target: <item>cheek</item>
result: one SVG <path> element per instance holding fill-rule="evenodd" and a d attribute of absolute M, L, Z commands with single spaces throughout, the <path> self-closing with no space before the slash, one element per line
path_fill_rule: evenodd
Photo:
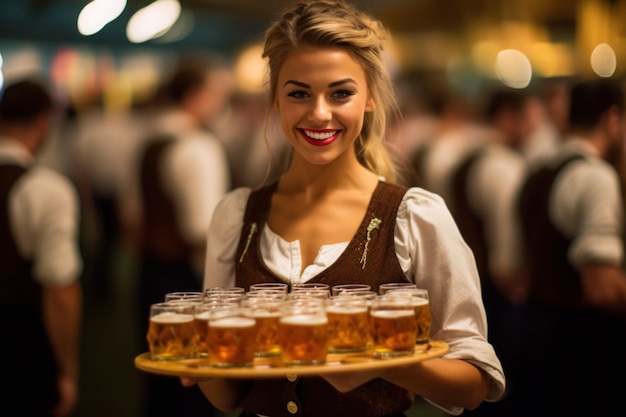
<path fill-rule="evenodd" d="M 298 123 L 298 121 L 302 119 L 305 113 L 304 111 L 296 106 L 287 106 L 283 105 L 276 108 L 280 117 L 282 124 L 294 124 Z"/>

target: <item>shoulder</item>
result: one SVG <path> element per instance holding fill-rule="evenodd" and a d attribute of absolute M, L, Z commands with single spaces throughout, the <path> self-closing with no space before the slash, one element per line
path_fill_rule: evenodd
<path fill-rule="evenodd" d="M 19 180 L 19 186 L 26 190 L 39 193 L 40 195 L 53 196 L 59 198 L 73 199 L 77 198 L 77 191 L 73 183 L 66 177 L 54 170 L 46 167 L 37 166 L 29 169 L 27 173 Z"/>
<path fill-rule="evenodd" d="M 442 221 L 446 222 L 453 221 L 448 208 L 442 197 L 439 195 L 419 187 L 412 187 L 407 189 L 398 210 L 398 220 L 403 220 L 427 224 L 431 224 L 434 228 Z"/>
<path fill-rule="evenodd" d="M 607 162 L 599 158 L 591 157 L 587 156 L 574 160 L 567 164 L 557 176 L 558 180 L 561 184 L 565 184 L 579 187 L 582 189 L 597 189 L 609 187 L 613 188 L 618 185 L 619 181 L 618 175 L 615 169 Z"/>
<path fill-rule="evenodd" d="M 247 202 L 252 190 L 247 187 L 241 187 L 233 190 L 224 195 L 216 207 L 214 217 L 216 223 L 221 223 L 227 227 L 231 227 L 233 223 L 241 223 L 243 219 L 243 214 L 246 208 Z"/>
<path fill-rule="evenodd" d="M 212 134 L 208 132 L 189 132 L 182 137 L 175 140 L 169 150 L 174 157 L 201 158 L 218 153 L 220 154 L 224 152 L 223 144 Z"/>

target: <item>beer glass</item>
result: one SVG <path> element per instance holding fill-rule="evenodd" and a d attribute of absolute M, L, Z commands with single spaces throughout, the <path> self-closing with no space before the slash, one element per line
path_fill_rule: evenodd
<path fill-rule="evenodd" d="M 370 340 L 368 307 L 365 298 L 356 296 L 337 296 L 327 300 L 326 311 L 328 322 L 329 344 L 328 350 L 332 353 L 342 353 L 363 351 L 367 349 Z"/>
<path fill-rule="evenodd" d="M 249 291 L 245 293 L 245 298 L 248 299 L 258 298 L 278 300 L 286 300 L 288 296 L 287 292 L 281 290 L 267 289 L 260 289 L 253 291 Z"/>
<path fill-rule="evenodd" d="M 226 368 L 252 366 L 254 358 L 255 346 L 255 319 L 251 317 L 246 313 L 244 308 L 226 305 L 208 310 L 208 331 L 207 338 L 209 350 L 209 362 L 213 367 Z"/>
<path fill-rule="evenodd" d="M 280 348 L 278 334 L 279 323 L 283 301 L 274 298 L 256 297 L 250 297 L 242 301 L 242 305 L 249 316 L 254 318 L 256 323 L 255 356 L 261 357 L 274 356 L 280 355 Z"/>
<path fill-rule="evenodd" d="M 308 283 L 293 284 L 290 292 L 294 292 L 302 290 L 328 290 L 330 291 L 329 285 L 324 283 L 314 283 L 306 282 Z"/>
<path fill-rule="evenodd" d="M 213 300 L 239 302 L 244 298 L 245 294 L 245 290 L 241 287 L 212 287 L 205 290 L 205 301 L 209 301 Z"/>
<path fill-rule="evenodd" d="M 195 331 L 193 319 L 194 303 L 183 303 L 171 302 L 169 303 L 158 303 L 151 305 L 150 312 L 150 319 L 148 332 L 146 338 L 149 344 L 150 356 L 152 360 L 174 360 L 187 359 L 192 357 L 194 353 L 195 337 Z"/>
<path fill-rule="evenodd" d="M 245 289 L 242 287 L 211 287 L 204 290 L 205 296 L 210 296 L 216 294 L 223 294 L 238 295 L 242 297 L 245 293 Z"/>
<path fill-rule="evenodd" d="M 416 341 L 416 350 L 423 351 L 427 349 L 429 345 L 430 335 L 432 324 L 432 317 L 429 305 L 429 301 L 428 290 L 421 288 L 414 288 L 412 289 L 400 289 L 389 291 L 386 295 L 391 297 L 408 296 L 410 298 L 415 310 L 417 330 Z"/>
<path fill-rule="evenodd" d="M 371 302 L 370 312 L 370 328 L 373 348 L 372 355 L 378 358 L 385 358 L 410 355 L 414 353 L 417 331 L 417 327 L 414 307 L 412 303 L 411 297 L 399 297 L 379 296 Z"/>
<path fill-rule="evenodd" d="M 194 305 L 194 322 L 196 339 L 195 344 L 195 351 L 194 356 L 202 358 L 208 357 L 210 350 L 209 351 L 208 327 L 210 310 L 218 308 L 229 307 L 235 308 L 239 306 L 239 303 L 235 301 L 230 301 L 227 299 L 222 300 L 216 299 L 212 299 L 210 300 L 205 300 L 203 303 Z"/>
<path fill-rule="evenodd" d="M 331 295 L 336 296 L 344 292 L 359 291 L 366 291 L 371 290 L 371 286 L 366 284 L 360 284 L 356 283 L 354 284 L 340 284 L 336 285 L 331 288 Z"/>
<path fill-rule="evenodd" d="M 279 342 L 284 365 L 305 365 L 322 364 L 326 362 L 326 356 L 328 352 L 328 322 L 323 300 L 314 299 L 286 300 L 281 308 L 281 315 L 279 323 Z"/>
<path fill-rule="evenodd" d="M 284 293 L 288 293 L 288 284 L 280 282 L 273 282 L 269 283 L 258 283 L 250 285 L 249 292 L 253 292 L 261 290 L 272 290 L 279 291 Z"/>
<path fill-rule="evenodd" d="M 323 301 L 331 298 L 330 289 L 299 289 L 294 291 L 293 291 L 287 295 L 287 299 L 291 300 L 304 299 L 317 299 Z"/>
<path fill-rule="evenodd" d="M 180 301 L 192 301 L 201 302 L 204 297 L 204 292 L 170 292 L 165 294 L 164 300 L 165 302 Z"/>
<path fill-rule="evenodd" d="M 398 282 L 394 283 L 389 283 L 381 284 L 379 287 L 379 294 L 381 295 L 385 295 L 388 291 L 400 289 L 404 289 L 417 288 L 417 285 L 413 283 L 407 282 Z"/>

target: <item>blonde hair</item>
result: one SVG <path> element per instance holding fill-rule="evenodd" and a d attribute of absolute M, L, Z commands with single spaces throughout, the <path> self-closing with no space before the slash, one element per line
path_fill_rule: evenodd
<path fill-rule="evenodd" d="M 266 31 L 263 57 L 267 58 L 269 66 L 268 78 L 271 104 L 275 99 L 278 74 L 287 57 L 294 51 L 309 48 L 340 47 L 352 56 L 364 70 L 370 93 L 375 104 L 375 111 L 366 113 L 362 130 L 355 143 L 356 153 L 361 163 L 375 173 L 384 177 L 389 181 L 395 181 L 397 176 L 396 169 L 384 144 L 384 139 L 390 117 L 398 114 L 398 110 L 393 83 L 383 63 L 383 43 L 388 39 L 388 34 L 380 22 L 359 11 L 350 2 L 339 0 L 303 0 L 295 3 L 285 11 L 275 23 Z"/>

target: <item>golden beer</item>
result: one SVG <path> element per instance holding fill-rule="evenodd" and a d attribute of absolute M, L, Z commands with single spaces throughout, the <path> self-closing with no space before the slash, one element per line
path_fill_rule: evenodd
<path fill-rule="evenodd" d="M 326 362 L 326 356 L 328 352 L 328 321 L 325 315 L 311 314 L 301 314 L 297 315 L 288 315 L 280 318 L 279 329 L 279 340 L 283 361 L 287 365 L 322 364 Z"/>
<path fill-rule="evenodd" d="M 280 354 L 280 348 L 278 340 L 278 334 L 279 320 L 281 316 L 281 309 L 283 302 L 272 297 L 266 299 L 264 296 L 256 297 L 257 296 L 242 300 L 242 306 L 245 310 L 245 314 L 252 317 L 256 320 L 255 356 L 276 356 Z M 267 290 L 259 290 L 258 294 Z"/>
<path fill-rule="evenodd" d="M 252 313 L 256 321 L 256 329 L 255 356 L 276 356 L 280 354 L 279 335 L 279 326 L 280 312 L 260 311 Z"/>
<path fill-rule="evenodd" d="M 206 311 L 204 311 L 194 315 L 194 323 L 196 335 L 195 356 L 200 357 L 209 357 L 209 352 L 208 331 L 209 313 Z"/>
<path fill-rule="evenodd" d="M 414 352 L 415 346 L 417 329 L 415 313 L 412 308 L 404 309 L 377 309 L 373 308 L 370 314 L 370 325 L 373 347 L 373 356 L 382 358 L 409 355 Z"/>
<path fill-rule="evenodd" d="M 225 317 L 212 318 L 209 320 L 207 340 L 209 348 L 209 360 L 212 366 L 219 367 L 232 367 L 251 366 L 254 360 L 255 344 L 255 321 L 253 318 L 241 316 L 227 316 Z"/>
<path fill-rule="evenodd" d="M 195 331 L 193 318 L 193 314 L 184 314 L 173 312 L 164 312 L 151 316 L 149 324 L 149 329 L 147 335 L 151 359 L 156 360 L 177 360 L 190 358 L 193 356 L 195 341 Z"/>
<path fill-rule="evenodd" d="M 432 324 L 432 317 L 429 306 L 429 299 L 413 297 L 414 308 L 415 312 L 417 332 L 416 339 L 416 350 L 426 350 L 428 346 Z"/>
<path fill-rule="evenodd" d="M 328 321 L 329 345 L 329 352 L 333 353 L 363 351 L 367 348 L 370 338 L 368 308 L 363 301 L 360 305 L 353 303 L 333 303 L 328 305 L 326 310 Z"/>

